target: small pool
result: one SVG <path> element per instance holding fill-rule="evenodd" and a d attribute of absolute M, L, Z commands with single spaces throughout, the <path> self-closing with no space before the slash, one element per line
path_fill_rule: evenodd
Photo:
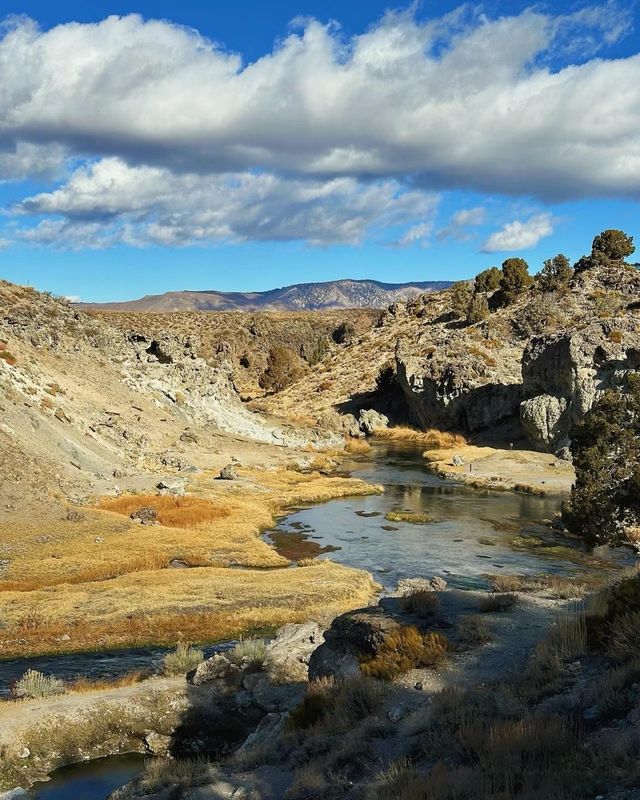
<path fill-rule="evenodd" d="M 33 800 L 107 800 L 111 793 L 129 782 L 143 771 L 145 761 L 145 757 L 132 755 L 106 758 L 59 769 L 52 773 L 50 781 L 33 786 Z"/>

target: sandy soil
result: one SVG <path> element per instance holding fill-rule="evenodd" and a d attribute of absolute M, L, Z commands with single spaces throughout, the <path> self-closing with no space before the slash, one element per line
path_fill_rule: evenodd
<path fill-rule="evenodd" d="M 552 454 L 523 450 L 506 450 L 468 445 L 462 445 L 451 449 L 429 450 L 423 453 L 429 469 L 445 477 L 462 481 L 471 485 L 485 486 L 489 488 L 528 491 L 539 493 L 553 493 L 568 494 L 575 478 L 575 474 L 572 463 L 558 459 Z M 462 464 L 454 464 L 455 455 L 462 459 Z"/>

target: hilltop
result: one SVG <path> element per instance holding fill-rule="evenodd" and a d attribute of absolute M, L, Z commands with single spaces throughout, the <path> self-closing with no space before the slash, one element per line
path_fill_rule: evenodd
<path fill-rule="evenodd" d="M 434 281 L 393 284 L 370 280 L 358 280 L 344 279 L 326 282 L 303 283 L 261 292 L 179 291 L 168 292 L 160 295 L 149 295 L 137 300 L 111 303 L 80 304 L 81 307 L 117 311 L 168 313 L 173 312 L 206 311 L 278 311 L 329 310 L 359 308 L 383 308 L 398 300 L 405 300 L 426 292 L 439 290 L 451 285 L 449 281 Z"/>

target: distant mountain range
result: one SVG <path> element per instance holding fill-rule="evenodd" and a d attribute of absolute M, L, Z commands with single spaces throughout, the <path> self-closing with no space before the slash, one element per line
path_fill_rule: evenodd
<path fill-rule="evenodd" d="M 261 292 L 176 291 L 158 295 L 149 295 L 137 300 L 102 304 L 79 304 L 82 308 L 129 312 L 224 311 L 261 311 L 332 310 L 352 308 L 383 308 L 398 300 L 405 300 L 418 294 L 448 288 L 452 282 L 442 281 L 415 282 L 398 284 L 384 283 L 373 280 L 346 280 L 299 284 Z"/>

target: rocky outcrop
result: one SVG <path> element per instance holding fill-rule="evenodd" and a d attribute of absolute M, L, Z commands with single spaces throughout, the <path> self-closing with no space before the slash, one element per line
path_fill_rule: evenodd
<path fill-rule="evenodd" d="M 624 331 L 615 329 L 610 323 L 594 323 L 579 331 L 532 338 L 524 351 L 522 365 L 523 391 L 525 398 L 520 405 L 520 418 L 524 428 L 532 442 L 541 449 L 556 451 L 568 447 L 570 426 L 590 409 L 604 389 L 620 386 L 626 376 L 640 367 L 640 334 L 632 329 Z"/>
<path fill-rule="evenodd" d="M 519 405 L 522 400 L 522 386 L 511 372 L 500 372 L 487 364 L 488 357 L 467 352 L 460 359 L 441 362 L 431 354 L 424 357 L 407 356 L 401 345 L 396 351 L 397 378 L 412 415 L 422 428 L 456 429 L 472 433 L 490 428 L 517 417 Z"/>

